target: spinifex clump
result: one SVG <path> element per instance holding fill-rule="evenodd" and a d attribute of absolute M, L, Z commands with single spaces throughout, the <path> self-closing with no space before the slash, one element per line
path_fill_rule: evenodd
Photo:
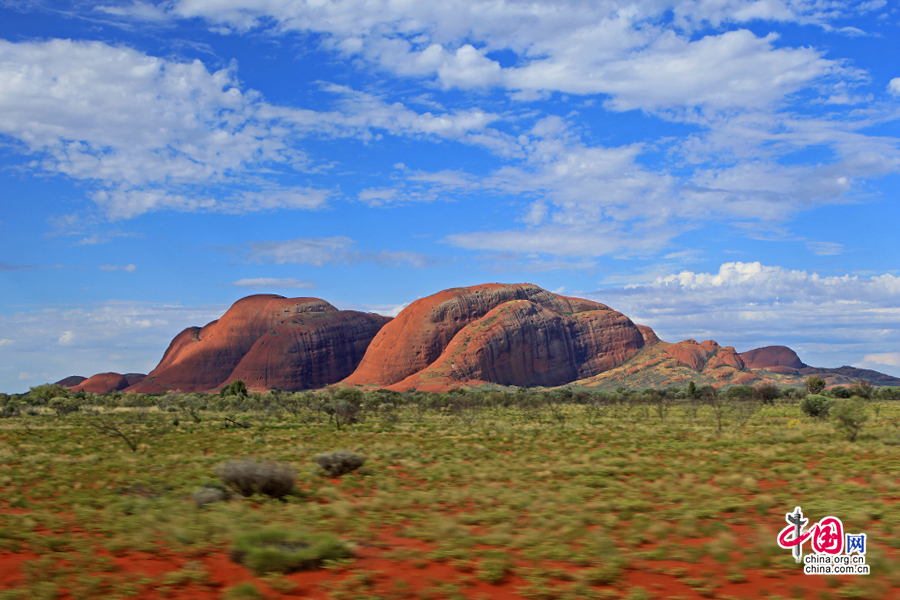
<path fill-rule="evenodd" d="M 233 561 L 245 565 L 258 576 L 267 573 L 287 573 L 318 568 L 326 561 L 343 559 L 353 555 L 347 544 L 328 534 L 318 533 L 290 532 L 280 527 L 241 535 L 236 539 L 230 554 Z"/>

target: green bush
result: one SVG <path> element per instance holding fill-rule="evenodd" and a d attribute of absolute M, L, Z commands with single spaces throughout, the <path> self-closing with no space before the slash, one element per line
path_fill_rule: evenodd
<path fill-rule="evenodd" d="M 865 401 L 859 397 L 855 396 L 848 399 L 840 399 L 835 401 L 831 406 L 828 412 L 834 424 L 836 430 L 849 441 L 854 442 L 862 428 L 864 422 L 868 420 L 868 416 L 865 405 Z"/>
<path fill-rule="evenodd" d="M 331 477 L 339 477 L 360 468 L 366 462 L 366 457 L 346 450 L 339 450 L 337 451 L 320 454 L 315 457 L 316 463 Z"/>
<path fill-rule="evenodd" d="M 242 535 L 236 539 L 230 554 L 232 560 L 246 566 L 257 575 L 268 573 L 289 573 L 318 568 L 325 562 L 351 557 L 352 553 L 347 545 L 332 535 L 321 533 L 307 533 L 274 528 Z"/>
<path fill-rule="evenodd" d="M 275 498 L 282 498 L 292 492 L 295 485 L 296 473 L 292 467 L 286 463 L 272 462 L 260 462 L 250 459 L 229 461 L 218 468 L 217 472 L 223 484 L 243 496 L 250 496 L 256 494 L 266 495 Z"/>
<path fill-rule="evenodd" d="M 815 417 L 824 418 L 827 416 L 832 401 L 827 397 L 815 394 L 808 394 L 800 403 L 800 408 L 806 415 Z"/>

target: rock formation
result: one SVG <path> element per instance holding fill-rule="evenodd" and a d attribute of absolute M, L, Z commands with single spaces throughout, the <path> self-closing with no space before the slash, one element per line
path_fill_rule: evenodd
<path fill-rule="evenodd" d="M 375 336 L 358 368 L 344 383 L 352 385 L 367 384 L 401 390 L 412 388 L 427 390 L 489 382 L 507 385 L 559 385 L 596 374 L 613 367 L 639 352 L 644 345 L 645 334 L 625 316 L 600 303 L 556 295 L 531 284 L 506 285 L 487 284 L 447 290 L 412 303 Z"/>
<path fill-rule="evenodd" d="M 107 394 L 112 392 L 126 389 L 129 385 L 128 379 L 124 376 L 117 373 L 110 372 L 95 375 L 70 388 L 76 392 L 83 391 L 98 394 Z"/>
<path fill-rule="evenodd" d="M 785 367 L 789 369 L 801 369 L 807 366 L 800 359 L 796 353 L 790 348 L 783 346 L 767 346 L 739 354 L 747 367 L 754 369 L 777 367 Z"/>
<path fill-rule="evenodd" d="M 853 367 L 823 369 L 807 366 L 791 348 L 772 345 L 740 353 L 713 340 L 669 343 L 660 340 L 654 331 L 597 302 L 554 294 L 531 284 L 486 284 L 470 287 L 449 289 L 411 303 L 394 320 L 374 314 L 339 310 L 321 299 L 257 295 L 238 300 L 221 318 L 202 327 L 188 327 L 173 339 L 159 364 L 149 375 L 105 373 L 86 379 L 75 375 L 57 382 L 73 389 L 103 394 L 122 389 L 143 393 L 213 391 L 239 378 L 252 390 L 320 388 L 332 384 L 384 387 L 394 390 L 446 391 L 452 388 L 485 384 L 549 387 L 567 385 L 611 388 L 698 385 L 720 386 L 769 383 L 781 386 L 803 386 L 806 378 L 815 374 L 830 385 L 852 386 L 860 378 L 877 385 L 900 385 L 900 378 Z"/>
<path fill-rule="evenodd" d="M 340 311 L 325 301 L 315 298 L 286 298 L 276 295 L 253 295 L 238 301 L 219 319 L 204 326 L 187 328 L 174 338 L 158 366 L 142 381 L 130 387 L 129 391 L 152 393 L 170 390 L 203 391 L 215 389 L 236 378 L 244 380 L 250 388 L 266 389 L 275 387 L 285 389 L 301 389 L 324 386 L 341 380 L 352 372 L 372 338 L 390 319 L 379 315 L 349 311 Z"/>

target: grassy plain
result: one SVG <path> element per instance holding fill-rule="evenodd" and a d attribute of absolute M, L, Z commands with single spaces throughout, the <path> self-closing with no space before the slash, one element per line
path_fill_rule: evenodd
<path fill-rule="evenodd" d="M 122 439 L 104 434 L 92 414 L 31 414 L 0 420 L 0 599 L 177 598 L 483 599 L 704 598 L 883 598 L 900 596 L 900 402 L 881 402 L 854 443 L 843 440 L 829 422 L 802 415 L 796 401 L 781 401 L 745 415 L 734 406 L 725 414 L 721 433 L 712 407 L 691 405 L 564 405 L 429 411 L 410 406 L 370 414 L 364 422 L 337 428 L 323 412 L 248 414 L 226 422 L 224 413 L 201 411 L 196 421 L 153 410 L 134 431 L 155 431 L 132 452 Z M 787 512 L 800 505 L 811 524 L 829 514 L 841 518 L 846 532 L 868 534 L 869 576 L 805 576 L 788 551 L 775 543 Z M 237 536 L 273 527 L 333 534 L 352 545 L 355 555 L 315 571 L 260 577 L 228 558 Z M 239 457 L 289 462 L 298 471 L 298 492 L 281 501 L 259 496 L 197 506 L 190 498 L 199 487 L 216 481 L 216 466 Z M 332 480 L 314 471 L 313 456 L 341 448 L 367 455 L 363 469 Z M 108 411 L 105 419 L 126 425 L 128 411 Z M 246 418 L 251 427 L 234 426 Z"/>

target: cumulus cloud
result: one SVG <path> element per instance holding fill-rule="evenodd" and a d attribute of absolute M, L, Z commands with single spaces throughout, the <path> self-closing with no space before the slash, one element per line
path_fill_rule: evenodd
<path fill-rule="evenodd" d="M 873 368 L 868 365 L 876 365 L 893 367 L 900 371 L 900 352 L 888 352 L 885 353 L 866 354 L 860 363 L 853 365 L 862 368 Z"/>
<path fill-rule="evenodd" d="M 274 3 L 261 0 L 177 0 L 167 3 L 115 5 L 117 15 L 158 21 L 161 11 L 171 19 L 201 18 L 212 24 L 239 32 L 261 27 L 275 35 L 296 31 L 324 33 L 324 46 L 349 58 L 357 58 L 401 76 L 434 78 L 441 86 L 467 88 L 500 86 L 519 93 L 540 90 L 610 94 L 609 106 L 619 110 L 680 105 L 716 107 L 757 106 L 781 99 L 804 84 L 841 67 L 809 48 L 774 47 L 772 36 L 758 37 L 740 26 L 758 20 L 815 24 L 835 30 L 830 21 L 877 10 L 872 2 L 824 3 L 812 0 L 773 2 L 766 0 L 636 0 L 612 3 L 586 3 L 579 0 L 542 0 L 526 3 L 498 3 L 487 0 L 472 0 L 450 3 L 398 3 L 390 1 L 351 0 L 310 3 Z M 517 57 L 516 64 L 503 67 L 490 53 L 501 50 L 512 51 Z M 712 28 L 714 32 L 698 39 L 694 33 Z"/>
<path fill-rule="evenodd" d="M 900 311 L 895 300 L 900 292 L 900 277 L 888 274 L 869 277 L 849 276 L 823 276 L 805 271 L 752 263 L 734 262 L 722 264 L 716 273 L 700 273 L 687 270 L 656 278 L 653 282 L 595 291 L 590 297 L 623 312 L 636 321 L 654 327 L 664 340 L 673 341 L 689 338 L 712 339 L 744 351 L 766 345 L 787 345 L 797 350 L 808 364 L 830 367 L 850 364 L 869 354 L 880 354 L 892 350 L 900 334 Z M 894 369 L 892 373 L 900 375 L 900 369 Z"/>
<path fill-rule="evenodd" d="M 320 266 L 331 264 L 356 264 L 366 262 L 385 264 L 398 264 L 407 263 L 416 267 L 423 267 L 432 262 L 429 257 L 415 252 L 395 251 L 366 252 L 354 249 L 355 241 L 342 235 L 328 238 L 300 238 L 292 240 L 251 242 L 247 244 L 249 259 L 255 262 L 269 262 L 277 264 L 293 263 Z"/>
<path fill-rule="evenodd" d="M 888 90 L 891 94 L 896 95 L 900 95 L 900 77 L 890 79 L 888 86 Z"/>
<path fill-rule="evenodd" d="M 301 280 L 294 278 L 245 278 L 226 284 L 230 286 L 245 287 L 261 289 L 271 288 L 280 289 L 310 289 L 316 287 L 314 283 L 310 281 Z"/>
<path fill-rule="evenodd" d="M 110 219 L 123 219 L 158 210 L 241 212 L 277 209 L 316 209 L 324 206 L 333 191 L 281 184 L 274 176 L 326 168 L 315 164 L 296 145 L 303 136 L 353 137 L 367 142 L 382 134 L 453 140 L 487 147 L 504 155 L 519 151 L 509 136 L 487 127 L 500 116 L 476 109 L 445 113 L 418 113 L 398 103 L 345 87 L 326 84 L 323 89 L 334 95 L 338 110 L 322 112 L 268 104 L 254 90 L 242 90 L 234 66 L 212 72 L 200 61 L 182 62 L 150 56 L 134 49 L 99 42 L 59 40 L 14 43 L 0 39 L 0 133 L 17 141 L 19 150 L 35 158 L 27 166 L 96 184 L 91 197 Z"/>

